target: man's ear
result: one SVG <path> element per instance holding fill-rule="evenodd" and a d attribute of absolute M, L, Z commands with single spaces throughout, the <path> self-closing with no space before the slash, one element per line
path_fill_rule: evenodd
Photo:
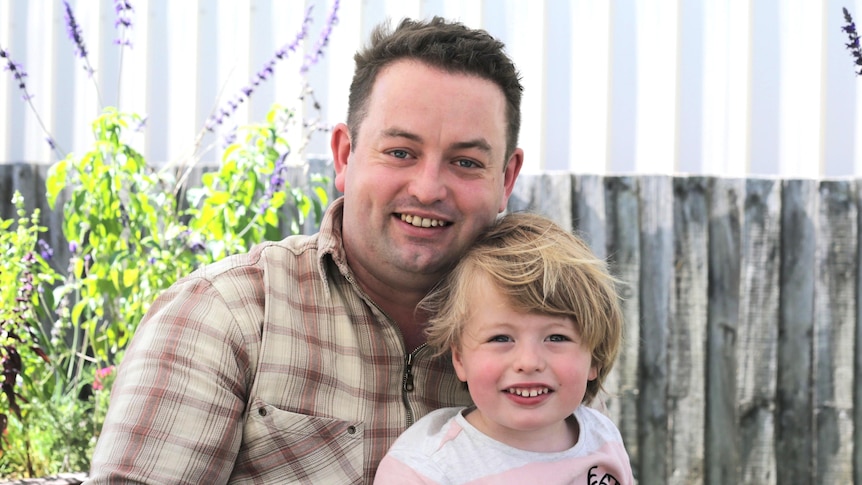
<path fill-rule="evenodd" d="M 335 179 L 335 186 L 341 193 L 345 193 L 347 168 L 352 149 L 352 144 L 348 127 L 343 123 L 339 123 L 333 128 L 331 138 L 331 148 L 334 164 L 336 174 Z"/>
<path fill-rule="evenodd" d="M 509 158 L 505 169 L 503 182 L 504 186 L 504 190 L 500 206 L 498 212 L 506 211 L 508 200 L 513 190 L 515 182 L 519 174 L 523 164 L 524 154 L 522 148 L 516 148 Z"/>

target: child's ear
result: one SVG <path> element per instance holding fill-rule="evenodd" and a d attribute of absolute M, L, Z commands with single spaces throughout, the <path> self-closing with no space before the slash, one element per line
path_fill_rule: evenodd
<path fill-rule="evenodd" d="M 461 354 L 455 346 L 452 346 L 450 350 L 451 350 L 452 360 L 453 366 L 459 379 L 463 382 L 467 383 L 467 378 L 461 355 Z"/>
<path fill-rule="evenodd" d="M 600 367 L 596 364 L 592 364 L 590 368 L 590 370 L 588 374 L 588 381 L 592 381 L 596 379 L 598 376 Z"/>

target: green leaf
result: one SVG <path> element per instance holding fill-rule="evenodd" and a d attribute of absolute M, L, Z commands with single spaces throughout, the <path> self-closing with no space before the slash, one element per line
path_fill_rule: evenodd
<path fill-rule="evenodd" d="M 139 275 L 139 271 L 135 268 L 132 268 L 124 270 L 123 275 L 123 285 L 126 287 L 130 287 L 134 286 L 138 279 Z"/>
<path fill-rule="evenodd" d="M 66 185 L 68 159 L 64 159 L 54 164 L 49 168 L 46 181 L 46 186 L 47 198 L 50 208 L 54 210 L 57 197 Z"/>
<path fill-rule="evenodd" d="M 210 172 L 202 174 L 201 178 L 202 184 L 207 187 L 212 188 L 215 181 L 216 174 Z M 197 192 L 195 191 L 205 192 L 205 190 L 201 189 L 191 189 L 188 193 Z"/>
<path fill-rule="evenodd" d="M 236 150 L 240 148 L 241 145 L 235 143 L 230 145 L 225 149 L 225 150 L 222 156 L 222 160 L 225 161 L 230 159 L 230 158 Z"/>
<path fill-rule="evenodd" d="M 219 205 L 223 205 L 230 201 L 231 196 L 228 192 L 224 192 L 220 191 L 221 192 L 216 192 L 210 195 L 207 200 L 207 203 L 215 206 Z"/>
<path fill-rule="evenodd" d="M 279 223 L 278 215 L 276 210 L 270 209 L 264 212 L 264 222 L 270 226 L 277 227 Z"/>
<path fill-rule="evenodd" d="M 281 207 L 285 204 L 287 199 L 287 195 L 282 191 L 274 193 L 270 201 L 270 206 L 277 209 Z"/>
<path fill-rule="evenodd" d="M 88 304 L 88 300 L 83 300 L 76 303 L 73 307 L 71 314 L 71 321 L 73 325 L 81 321 L 81 316 L 86 308 Z"/>
<path fill-rule="evenodd" d="M 317 186 L 313 189 L 321 205 L 326 206 L 329 204 L 328 195 L 327 191 L 323 187 Z"/>

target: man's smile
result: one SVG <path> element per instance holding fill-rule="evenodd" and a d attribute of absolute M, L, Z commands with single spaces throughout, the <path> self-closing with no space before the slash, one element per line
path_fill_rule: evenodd
<path fill-rule="evenodd" d="M 426 228 L 431 227 L 442 227 L 446 226 L 450 224 L 449 222 L 437 219 L 426 218 L 418 216 L 407 214 L 401 213 L 400 216 L 401 220 L 407 223 L 417 227 L 422 227 Z"/>

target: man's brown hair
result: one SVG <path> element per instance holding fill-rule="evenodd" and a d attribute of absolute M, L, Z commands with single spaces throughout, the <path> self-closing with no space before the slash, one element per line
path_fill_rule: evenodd
<path fill-rule="evenodd" d="M 388 23 L 379 24 L 372 32 L 369 45 L 357 52 L 354 57 L 356 66 L 349 94 L 347 123 L 352 141 L 356 142 L 359 128 L 367 113 L 367 103 L 377 76 L 382 69 L 396 61 L 405 59 L 414 60 L 447 72 L 471 75 L 488 80 L 499 86 L 506 100 L 507 133 L 505 161 L 516 149 L 520 125 L 520 106 L 523 87 L 520 82 L 520 76 L 514 64 L 504 51 L 505 45 L 483 30 L 469 28 L 459 22 L 451 22 L 439 16 L 426 21 L 403 19 L 395 30 L 391 31 Z"/>

